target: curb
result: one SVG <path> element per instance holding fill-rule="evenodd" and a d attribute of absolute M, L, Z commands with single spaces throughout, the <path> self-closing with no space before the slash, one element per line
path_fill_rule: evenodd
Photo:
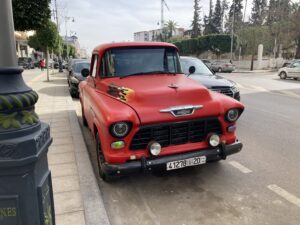
<path fill-rule="evenodd" d="M 234 73 L 265 73 L 272 72 L 276 72 L 279 70 L 275 69 L 270 69 L 272 70 L 252 70 L 254 71 L 246 70 L 236 70 L 232 72 Z"/>
<path fill-rule="evenodd" d="M 82 196 L 84 208 L 85 217 L 86 225 L 110 225 L 110 224 L 106 210 L 104 206 L 103 199 L 92 167 L 87 148 L 84 141 L 82 131 L 81 131 L 74 104 L 70 96 L 69 95 L 68 101 L 69 119 L 71 126 L 71 132 L 75 149 L 74 148 L 76 161 L 79 176 L 80 190 Z"/>

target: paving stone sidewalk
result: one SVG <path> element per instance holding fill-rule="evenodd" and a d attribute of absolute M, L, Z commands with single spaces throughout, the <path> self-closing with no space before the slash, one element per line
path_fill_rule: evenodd
<path fill-rule="evenodd" d="M 48 157 L 49 167 L 51 171 L 54 191 L 54 199 L 56 219 L 56 225 L 105 225 L 109 223 L 106 211 L 104 207 L 102 198 L 91 164 L 79 125 L 73 102 L 69 94 L 65 73 L 50 74 L 50 82 L 45 81 L 45 77 L 28 83 L 39 95 L 39 100 L 36 106 L 36 111 L 42 121 L 50 124 L 53 142 L 49 150 Z"/>

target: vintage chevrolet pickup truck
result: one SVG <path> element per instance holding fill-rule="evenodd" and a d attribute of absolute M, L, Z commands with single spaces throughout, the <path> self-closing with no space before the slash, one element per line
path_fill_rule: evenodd
<path fill-rule="evenodd" d="M 244 109 L 242 103 L 222 94 L 210 91 L 195 81 L 186 77 L 181 70 L 177 48 L 173 44 L 154 42 L 140 43 L 134 42 L 102 44 L 93 50 L 90 70 L 82 69 L 82 75 L 87 77 L 86 81 L 80 83 L 80 100 L 82 108 L 83 123 L 89 127 L 96 141 L 96 150 L 98 158 L 99 175 L 105 180 L 115 177 L 143 171 L 171 170 L 203 164 L 209 161 L 216 161 L 238 152 L 242 149 L 242 143 L 238 141 L 235 133 L 237 121 Z M 190 67 L 191 73 L 196 68 Z"/>

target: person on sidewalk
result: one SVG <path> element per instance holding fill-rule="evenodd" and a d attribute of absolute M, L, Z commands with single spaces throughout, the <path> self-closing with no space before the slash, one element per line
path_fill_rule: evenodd
<path fill-rule="evenodd" d="M 41 71 L 43 71 L 45 67 L 45 59 L 41 59 L 40 61 L 40 65 Z"/>

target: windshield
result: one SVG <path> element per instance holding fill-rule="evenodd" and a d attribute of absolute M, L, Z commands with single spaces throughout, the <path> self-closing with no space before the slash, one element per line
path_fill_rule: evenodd
<path fill-rule="evenodd" d="M 128 48 L 112 49 L 106 52 L 104 59 L 103 65 L 105 65 L 105 72 L 101 76 L 111 77 L 116 76 L 121 77 L 131 75 L 141 75 L 149 73 L 181 73 L 181 70 L 178 58 L 177 50 L 174 48 L 155 48 Z"/>
<path fill-rule="evenodd" d="M 74 72 L 79 73 L 81 73 L 82 69 L 87 68 L 85 69 L 90 69 L 90 63 L 86 62 L 84 63 L 76 63 L 75 66 Z"/>
<path fill-rule="evenodd" d="M 183 72 L 187 75 L 189 75 L 189 68 L 192 66 L 196 67 L 194 68 L 196 69 L 194 74 L 211 75 L 213 75 L 211 71 L 208 68 L 201 60 L 194 58 L 180 58 L 180 61 Z"/>

